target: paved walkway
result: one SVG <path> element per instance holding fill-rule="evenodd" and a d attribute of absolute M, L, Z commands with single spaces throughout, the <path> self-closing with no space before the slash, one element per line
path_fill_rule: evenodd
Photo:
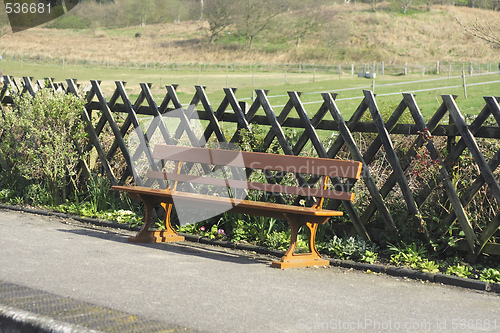
<path fill-rule="evenodd" d="M 37 215 L 0 209 L 0 280 L 5 288 L 21 288 L 95 307 L 109 313 L 129 314 L 129 318 L 155 323 L 165 323 L 164 329 L 210 332 L 321 332 L 325 331 L 378 332 L 438 332 L 500 331 L 500 297 L 495 294 L 343 269 L 336 267 L 280 270 L 269 267 L 273 257 L 194 243 L 139 245 L 127 243 L 128 231 L 94 227 L 71 220 Z M 5 303 L 0 294 L 0 307 L 15 312 L 16 308 Z M 56 318 L 58 324 L 64 323 L 64 317 Z M 96 329 L 114 330 L 103 326 Z M 25 315 L 27 309 L 17 309 Z"/>

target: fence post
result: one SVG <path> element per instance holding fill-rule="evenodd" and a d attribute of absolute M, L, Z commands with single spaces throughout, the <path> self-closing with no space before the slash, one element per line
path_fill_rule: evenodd
<path fill-rule="evenodd" d="M 255 89 L 255 78 L 254 73 L 253 66 L 251 66 L 252 80 L 252 91 L 256 90 Z"/>
<path fill-rule="evenodd" d="M 201 73 L 201 65 L 202 67 L 201 63 L 197 66 L 199 67 L 198 69 L 197 84 L 198 86 L 199 84 L 199 80 Z"/>
<path fill-rule="evenodd" d="M 351 64 L 351 74 L 353 77 L 354 73 L 354 64 Z"/>
<path fill-rule="evenodd" d="M 440 60 L 436 61 L 436 74 L 440 75 L 439 74 L 439 69 L 440 71 L 439 65 L 439 61 Z"/>
<path fill-rule="evenodd" d="M 463 84 L 464 94 L 465 99 L 467 99 L 466 81 L 465 76 L 465 71 L 462 71 Z"/>
<path fill-rule="evenodd" d="M 404 74 L 406 77 L 407 73 L 407 63 L 405 63 L 404 66 Z"/>
<path fill-rule="evenodd" d="M 385 70 L 384 61 L 382 61 L 381 64 L 381 75 L 384 75 Z"/>

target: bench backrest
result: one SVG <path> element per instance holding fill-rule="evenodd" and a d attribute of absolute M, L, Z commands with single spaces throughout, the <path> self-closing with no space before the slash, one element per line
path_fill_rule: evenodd
<path fill-rule="evenodd" d="M 186 182 L 227 187 L 262 191 L 271 193 L 290 194 L 306 197 L 325 198 L 344 200 L 353 200 L 354 194 L 340 190 L 333 190 L 327 189 L 328 180 L 335 177 L 359 179 L 362 168 L 361 162 L 331 159 L 251 152 L 206 148 L 163 145 L 157 144 L 154 148 L 153 155 L 154 159 L 177 162 L 177 169 L 173 172 L 149 170 L 147 174 L 148 178 L 164 179 L 175 182 Z M 268 183 L 251 182 L 244 180 L 215 178 L 210 175 L 202 176 L 186 174 L 181 173 L 181 165 L 197 163 L 206 166 L 226 166 L 232 168 L 258 169 L 268 171 L 275 171 L 300 175 L 311 175 L 323 178 L 322 185 L 318 188 L 284 185 Z M 321 205 L 324 200 L 320 199 Z M 322 208 L 316 204 L 317 208 Z"/>

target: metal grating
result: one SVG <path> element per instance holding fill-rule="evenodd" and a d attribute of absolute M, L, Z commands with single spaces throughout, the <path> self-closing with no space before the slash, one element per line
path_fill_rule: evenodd
<path fill-rule="evenodd" d="M 36 321 L 47 330 L 52 331 L 46 324 L 53 321 L 53 332 L 59 330 L 66 324 L 70 330 L 76 326 L 82 331 L 129 332 L 194 332 L 193 330 L 157 321 L 139 317 L 132 314 L 103 307 L 61 296 L 7 282 L 0 281 L 0 332 L 2 332 L 2 322 L 5 318 L 5 314 L 1 310 L 6 307 L 11 309 L 10 313 L 18 311 L 24 314 L 29 313 L 30 320 L 32 326 L 37 326 Z M 21 315 L 14 315 L 16 321 L 20 321 Z"/>

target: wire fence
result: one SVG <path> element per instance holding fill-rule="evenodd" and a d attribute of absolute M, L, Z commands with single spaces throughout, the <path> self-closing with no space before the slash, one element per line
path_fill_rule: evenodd
<path fill-rule="evenodd" d="M 44 63 L 64 66 L 74 66 L 108 68 L 146 69 L 155 70 L 184 71 L 197 71 L 202 72 L 206 71 L 245 72 L 275 72 L 308 73 L 314 76 L 317 73 L 335 74 L 340 76 L 347 75 L 369 76 L 384 75 L 409 75 L 413 74 L 428 75 L 436 74 L 452 76 L 459 75 L 464 72 L 470 75 L 475 74 L 487 74 L 500 69 L 500 64 L 494 61 L 471 63 L 473 62 L 446 62 L 438 61 L 421 64 L 394 63 L 385 61 L 358 64 L 350 63 L 319 64 L 302 62 L 298 63 L 249 63 L 227 62 L 223 63 L 191 62 L 187 63 L 154 61 L 124 61 L 113 59 L 80 59 L 52 57 L 39 54 L 10 54 L 2 53 L 2 59 L 26 62 Z"/>
<path fill-rule="evenodd" d="M 364 89 L 371 89 L 374 93 L 375 87 L 380 88 L 394 86 L 401 86 L 411 84 L 420 84 L 428 82 L 437 82 L 448 81 L 452 79 L 456 79 L 463 78 L 462 84 L 458 85 L 437 85 L 430 88 L 420 89 L 409 89 L 405 91 L 401 91 L 377 94 L 378 97 L 400 95 L 403 93 L 415 93 L 429 91 L 436 91 L 440 90 L 462 88 L 466 91 L 468 86 L 474 86 L 491 84 L 500 83 L 500 80 L 496 80 L 481 82 L 467 83 L 464 76 L 454 76 L 450 77 L 443 77 L 428 79 L 416 80 L 393 83 L 379 84 L 375 86 L 375 79 L 372 83 L 372 85 L 368 86 L 357 87 L 337 89 L 326 91 L 305 92 L 303 95 L 319 95 L 323 93 L 353 91 L 361 91 Z M 362 99 L 366 96 L 360 95 L 359 96 L 340 98 L 335 99 L 339 101 Z M 479 73 L 468 75 L 474 77 L 488 75 L 500 74 L 500 72 L 485 73 Z M 318 104 L 325 102 L 319 99 L 314 101 L 303 102 L 304 105 Z M 283 94 L 279 95 L 272 95 L 268 96 L 269 99 L 287 97 L 288 95 Z M 273 105 L 276 107 L 283 107 L 286 105 Z M 243 100 L 252 98 L 242 98 Z"/>

